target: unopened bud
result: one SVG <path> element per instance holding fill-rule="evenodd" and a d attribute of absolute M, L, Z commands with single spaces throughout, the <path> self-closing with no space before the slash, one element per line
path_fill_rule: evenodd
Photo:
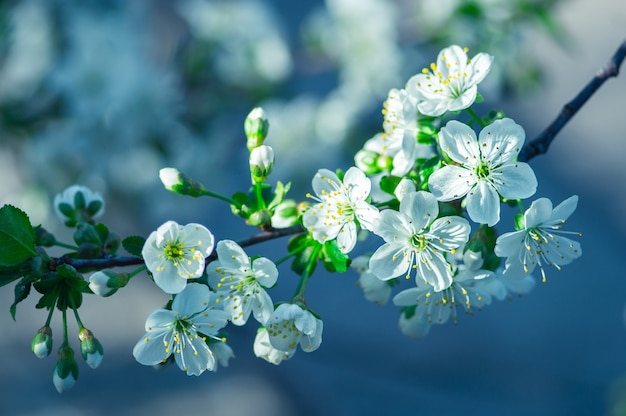
<path fill-rule="evenodd" d="M 196 197 L 204 195 L 206 190 L 202 184 L 194 180 L 189 176 L 181 172 L 174 168 L 169 167 L 160 169 L 159 176 L 166 190 L 182 195 Z"/>
<path fill-rule="evenodd" d="M 286 228 L 296 224 L 298 220 L 298 205 L 295 200 L 288 199 L 277 205 L 271 218 L 271 224 L 273 228 Z"/>
<path fill-rule="evenodd" d="M 91 223 L 95 219 L 103 215 L 105 206 L 104 200 L 98 193 L 92 192 L 89 188 L 79 185 L 72 185 L 60 193 L 55 196 L 53 205 L 58 216 L 66 225 L 72 227 L 79 223 L 84 222 Z"/>
<path fill-rule="evenodd" d="M 269 131 L 269 122 L 263 109 L 259 107 L 255 108 L 249 113 L 244 122 L 244 129 L 247 139 L 247 147 L 250 152 L 254 149 L 262 145 Z"/>
<path fill-rule="evenodd" d="M 274 150 L 269 146 L 263 145 L 252 149 L 249 160 L 251 176 L 253 183 L 264 182 L 271 172 L 274 164 Z"/>
<path fill-rule="evenodd" d="M 59 359 L 53 371 L 53 383 L 58 392 L 60 393 L 73 387 L 78 377 L 79 372 L 78 365 L 74 357 L 74 352 L 66 343 L 59 348 L 58 354 Z"/>
<path fill-rule="evenodd" d="M 78 335 L 80 342 L 81 355 L 89 367 L 96 369 L 101 364 L 103 357 L 103 348 L 101 343 L 93 335 L 91 331 L 83 327 L 80 330 Z"/>
<path fill-rule="evenodd" d="M 120 288 L 125 286 L 128 281 L 128 275 L 125 273 L 116 273 L 112 271 L 106 270 L 104 271 L 99 271 L 92 274 L 89 278 L 89 287 L 93 293 L 99 296 L 106 297 L 110 296 L 116 292 Z"/>
<path fill-rule="evenodd" d="M 50 326 L 42 326 L 37 333 L 32 341 L 31 348 L 34 354 L 39 358 L 44 358 L 50 355 L 53 345 L 52 332 Z"/>

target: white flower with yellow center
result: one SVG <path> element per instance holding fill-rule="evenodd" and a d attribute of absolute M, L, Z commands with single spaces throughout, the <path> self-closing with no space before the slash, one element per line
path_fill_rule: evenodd
<path fill-rule="evenodd" d="M 339 249 L 344 253 L 350 252 L 355 246 L 357 239 L 357 230 L 358 226 L 371 231 L 373 222 L 378 214 L 378 210 L 366 201 L 371 189 L 371 182 L 359 168 L 352 167 L 345 174 L 342 182 L 332 170 L 320 169 L 313 179 L 312 184 L 316 197 L 308 196 L 319 202 L 312 205 L 303 215 L 303 224 L 312 234 L 315 240 L 322 243 L 336 238 Z"/>
<path fill-rule="evenodd" d="M 142 255 L 147 268 L 153 275 L 155 283 L 165 292 L 171 294 L 179 293 L 185 288 L 188 279 L 200 277 L 204 273 L 205 259 L 213 251 L 214 238 L 211 232 L 205 227 L 199 224 L 192 223 L 182 226 L 173 221 L 168 221 L 162 225 L 147 238 L 142 250 Z"/>
<path fill-rule="evenodd" d="M 217 292 L 218 302 L 222 304 L 224 310 L 230 314 L 232 323 L 240 326 L 246 323 L 251 313 L 259 323 L 265 324 L 274 309 L 272 300 L 264 289 L 274 286 L 277 280 L 278 272 L 275 264 L 267 258 L 262 257 L 252 260 L 236 242 L 229 240 L 218 241 L 216 250 L 219 259 L 213 262 L 207 267 L 208 283 Z"/>
<path fill-rule="evenodd" d="M 217 370 L 217 361 L 211 348 L 206 341 L 211 338 L 221 340 L 216 337 L 218 331 L 226 325 L 229 314 L 210 306 L 212 293 L 206 285 L 194 283 L 186 286 L 184 290 L 174 297 L 171 309 L 157 309 L 147 318 L 145 326 L 146 334 L 138 341 L 133 350 L 133 355 L 138 362 L 144 365 L 155 365 L 166 362 L 173 353 L 178 366 L 189 375 L 199 375 L 206 370 L 213 371 Z"/>
<path fill-rule="evenodd" d="M 578 196 L 574 195 L 563 202 L 553 209 L 552 202 L 546 198 L 536 199 L 524 213 L 520 230 L 503 234 L 496 240 L 495 254 L 500 257 L 507 257 L 503 276 L 521 276 L 531 273 L 538 265 L 542 275 L 542 281 L 546 280 L 544 266 L 553 266 L 560 271 L 562 265 L 568 264 L 583 254 L 579 243 L 561 235 L 568 232 L 561 231 L 562 226 L 577 207 Z M 569 233 L 579 235 L 581 233 Z"/>
<path fill-rule="evenodd" d="M 388 209 L 381 212 L 373 231 L 387 242 L 377 249 L 370 259 L 369 270 L 382 280 L 388 280 L 403 275 L 408 279 L 416 270 L 416 281 L 423 280 L 432 286 L 435 291 L 442 291 L 452 284 L 451 264 L 445 258 L 444 253 L 453 253 L 469 240 L 470 224 L 463 218 L 456 216 L 437 218 L 439 210 L 437 201 L 433 195 L 427 192 L 421 191 L 407 194 L 402 200 L 398 211 Z"/>
<path fill-rule="evenodd" d="M 532 169 L 527 163 L 519 162 L 515 160 L 525 141 L 525 131 L 511 119 L 505 118 L 494 122 L 483 129 L 477 139 L 475 132 L 468 126 L 455 120 L 449 121 L 439 134 L 439 143 L 441 148 L 457 164 L 449 164 L 435 171 L 429 178 L 429 189 L 439 201 L 452 201 L 466 196 L 466 206 L 469 217 L 475 222 L 492 226 L 500 220 L 500 196 L 509 199 L 521 199 L 530 197 L 535 193 L 537 186 L 537 179 Z"/>
<path fill-rule="evenodd" d="M 470 107 L 475 101 L 477 94 L 477 84 L 483 80 L 489 71 L 494 57 L 484 53 L 480 53 L 469 59 L 467 55 L 467 50 L 453 44 L 439 53 L 436 64 L 432 62 L 430 69 L 424 68 L 421 74 L 414 75 L 407 83 L 406 87 L 408 94 L 416 98 L 418 102 L 417 107 L 422 114 L 435 117 L 443 114 L 447 111 L 457 111 Z"/>
<path fill-rule="evenodd" d="M 283 303 L 277 307 L 270 317 L 266 325 L 270 343 L 273 348 L 290 353 L 294 351 L 299 344 L 304 352 L 311 352 L 317 349 L 322 342 L 323 322 L 314 316 L 310 311 L 295 304 Z"/>

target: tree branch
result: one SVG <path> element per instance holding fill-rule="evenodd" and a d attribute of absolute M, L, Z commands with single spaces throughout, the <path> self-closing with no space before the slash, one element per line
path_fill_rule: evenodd
<path fill-rule="evenodd" d="M 518 159 L 520 161 L 526 162 L 538 155 L 546 153 L 550 145 L 556 136 L 560 131 L 586 102 L 603 84 L 607 79 L 618 75 L 620 67 L 626 56 L 626 40 L 624 40 L 611 59 L 607 63 L 579 93 L 576 97 L 566 104 L 553 122 L 538 136 L 533 140 L 526 143 L 519 154 Z"/>
<path fill-rule="evenodd" d="M 52 268 L 64 264 L 72 265 L 77 271 L 99 270 L 116 267 L 120 267 L 136 265 L 144 265 L 143 259 L 138 257 L 124 256 L 112 256 L 96 259 L 78 259 L 66 256 L 52 259 Z M 244 247 L 256 244 L 289 235 L 297 234 L 304 231 L 301 225 L 294 226 L 282 229 L 273 229 L 269 231 L 264 231 L 261 233 L 240 241 L 237 244 Z M 211 255 L 205 259 L 207 264 L 217 259 L 217 254 L 214 250 Z"/>

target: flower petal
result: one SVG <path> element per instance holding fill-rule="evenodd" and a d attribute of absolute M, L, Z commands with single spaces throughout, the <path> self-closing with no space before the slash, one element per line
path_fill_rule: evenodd
<path fill-rule="evenodd" d="M 479 147 L 475 132 L 471 128 L 464 124 L 455 120 L 450 120 L 440 131 L 438 136 L 441 149 L 449 155 L 452 160 L 464 166 L 473 167 L 477 165 L 480 160 L 480 154 Z"/>
<path fill-rule="evenodd" d="M 493 183 L 499 194 L 508 199 L 522 199 L 530 197 L 536 192 L 537 184 L 537 180 L 533 170 L 528 164 L 521 162 L 516 162 L 503 165 L 492 172 Z"/>
<path fill-rule="evenodd" d="M 208 307 L 211 296 L 211 291 L 207 286 L 197 283 L 190 283 L 181 292 L 176 295 L 172 303 L 172 310 L 179 313 L 184 316 L 191 316 L 199 312 L 206 310 Z"/>
<path fill-rule="evenodd" d="M 498 194 L 492 185 L 485 181 L 479 181 L 475 187 L 467 194 L 466 201 L 466 207 L 468 214 L 473 221 L 480 224 L 487 224 L 489 227 L 494 225 L 500 220 L 500 202 Z"/>
<path fill-rule="evenodd" d="M 278 276 L 278 271 L 275 263 L 264 257 L 253 260 L 252 264 L 252 268 L 255 278 L 259 284 L 267 288 L 274 286 L 277 280 Z"/>
<path fill-rule="evenodd" d="M 483 160 L 493 165 L 499 165 L 511 161 L 516 158 L 524 143 L 525 139 L 525 132 L 522 127 L 509 118 L 498 120 L 487 126 L 480 132 L 478 140 Z"/>
<path fill-rule="evenodd" d="M 371 189 L 371 183 L 369 178 L 367 178 L 363 171 L 356 167 L 351 167 L 345 174 L 343 180 L 344 186 L 348 189 L 347 192 L 349 199 L 353 202 L 365 200 L 369 194 Z"/>
<path fill-rule="evenodd" d="M 429 188 L 438 201 L 450 201 L 461 198 L 467 194 L 476 181 L 476 179 L 472 171 L 455 165 L 449 165 L 435 171 L 430 177 L 428 182 Z"/>
<path fill-rule="evenodd" d="M 408 229 L 411 234 L 413 230 L 420 230 L 424 228 L 437 217 L 439 210 L 437 201 L 433 194 L 425 191 L 417 191 L 419 192 L 410 193 L 405 196 L 400 204 L 399 211 L 412 221 L 412 227 Z"/>
<path fill-rule="evenodd" d="M 386 243 L 377 249 L 370 259 L 369 265 L 370 271 L 382 280 L 387 280 L 407 273 L 410 267 L 409 254 L 409 250 L 402 244 L 394 244 Z"/>

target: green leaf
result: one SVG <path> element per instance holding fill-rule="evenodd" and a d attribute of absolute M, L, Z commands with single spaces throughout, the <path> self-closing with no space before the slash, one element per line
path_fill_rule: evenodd
<path fill-rule="evenodd" d="M 397 186 L 401 180 L 402 178 L 395 176 L 388 175 L 390 176 L 385 176 L 380 179 L 380 186 L 382 191 L 391 195 L 394 195 L 394 192 Z"/>
<path fill-rule="evenodd" d="M 16 320 L 15 316 L 16 314 L 16 310 L 17 304 L 27 298 L 30 292 L 31 287 L 32 283 L 32 276 L 28 275 L 23 278 L 15 287 L 14 290 L 15 295 L 15 299 L 13 303 L 10 307 L 10 313 L 14 321 Z"/>
<path fill-rule="evenodd" d="M 351 261 L 347 255 L 341 252 L 337 244 L 336 240 L 332 240 L 324 243 L 322 247 L 322 251 L 323 255 L 321 259 L 326 269 L 330 272 L 337 272 L 342 273 L 346 272 L 349 266 Z"/>
<path fill-rule="evenodd" d="M 8 284 L 27 274 L 31 271 L 31 260 L 26 260 L 16 265 L 4 267 L 0 267 L 0 287 Z"/>
<path fill-rule="evenodd" d="M 0 210 L 0 266 L 10 266 L 18 264 L 29 258 L 37 255 L 35 248 L 35 234 L 32 226 L 26 213 L 15 207 L 10 205 L 4 205 Z"/>
<path fill-rule="evenodd" d="M 297 252 L 291 265 L 291 269 L 298 274 L 302 275 L 309 264 L 312 260 L 312 256 L 316 252 L 315 248 L 321 245 L 309 235 L 304 234 L 293 237 L 288 244 L 288 250 L 291 252 Z"/>
<path fill-rule="evenodd" d="M 146 240 L 144 237 L 133 235 L 135 236 L 129 236 L 122 240 L 122 245 L 127 252 L 132 255 L 138 257 L 142 257 L 142 250 Z"/>

